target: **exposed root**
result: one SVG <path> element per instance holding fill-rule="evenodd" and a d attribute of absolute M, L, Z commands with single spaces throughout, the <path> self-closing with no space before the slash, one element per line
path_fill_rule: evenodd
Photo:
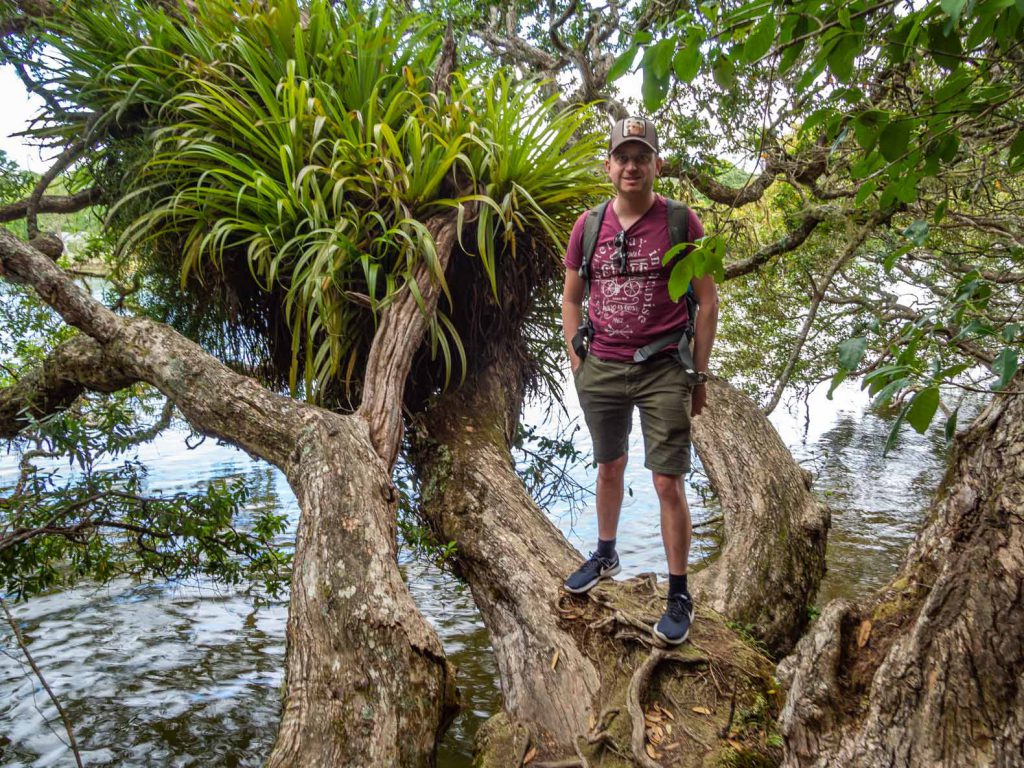
<path fill-rule="evenodd" d="M 653 672 L 662 659 L 668 654 L 664 649 L 654 649 L 645 661 L 636 671 L 631 679 L 627 695 L 627 705 L 632 721 L 632 736 L 631 743 L 634 759 L 644 768 L 661 768 L 661 766 L 649 757 L 645 750 L 645 738 L 646 730 L 644 714 L 641 703 L 641 698 L 647 692 Z"/>

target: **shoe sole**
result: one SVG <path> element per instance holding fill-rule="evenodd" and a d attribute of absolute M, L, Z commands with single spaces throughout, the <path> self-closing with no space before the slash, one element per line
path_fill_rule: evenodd
<path fill-rule="evenodd" d="M 620 573 L 621 569 L 620 564 L 616 564 L 614 567 L 602 573 L 596 578 L 581 587 L 573 588 L 563 584 L 563 589 L 573 594 L 582 594 L 587 592 L 599 583 L 603 579 L 608 579 Z"/>
<path fill-rule="evenodd" d="M 667 644 L 675 646 L 684 643 L 688 637 L 690 631 L 689 627 L 681 638 L 677 639 L 672 639 L 657 630 L 657 624 L 652 626 L 652 632 L 655 637 Z M 694 615 L 692 611 L 690 616 L 691 628 Z"/>

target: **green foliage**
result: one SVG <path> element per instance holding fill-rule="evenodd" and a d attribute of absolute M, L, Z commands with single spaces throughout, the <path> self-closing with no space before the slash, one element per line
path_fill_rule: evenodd
<path fill-rule="evenodd" d="M 587 113 L 553 114 L 554 101 L 499 74 L 484 79 L 457 74 L 448 93 L 434 94 L 432 76 L 443 30 L 427 19 L 382 8 L 312 2 L 300 10 L 295 0 L 278 0 L 269 4 L 206 0 L 178 20 L 145 3 L 76 8 L 47 38 L 63 61 L 48 73 L 69 99 L 99 115 L 94 132 L 128 121 L 146 132 L 149 149 L 131 190 L 114 211 L 129 217 L 120 246 L 124 255 L 179 246 L 182 287 L 217 272 L 238 283 L 240 263 L 260 290 L 276 297 L 290 336 L 290 384 L 313 396 L 334 381 L 358 382 L 379 315 L 401 290 L 418 292 L 412 275 L 424 264 L 448 296 L 432 325 L 432 343 L 448 369 L 466 369 L 461 341 L 446 314 L 457 299 L 450 295 L 426 221 L 451 209 L 458 213 L 462 246 L 480 258 L 497 298 L 497 258 L 546 258 L 559 249 L 581 201 L 599 187 L 594 167 L 599 137 L 573 141 Z M 49 125 L 45 132 L 69 132 L 83 127 L 75 115 Z M 531 253 L 521 254 L 516 244 L 529 233 Z"/>
<path fill-rule="evenodd" d="M 146 467 L 130 456 L 143 435 L 151 431 L 137 424 L 152 412 L 152 394 L 137 386 L 112 395 L 81 400 L 75 407 L 26 428 L 18 442 L 23 446 L 19 477 L 12 485 L 0 489 L 0 591 L 24 598 L 86 579 L 101 583 L 122 575 L 168 579 L 185 579 L 201 575 L 227 584 L 260 583 L 270 597 L 280 594 L 289 576 L 290 555 L 281 549 L 280 538 L 286 527 L 286 517 L 271 509 L 247 512 L 248 488 L 242 481 L 222 480 L 210 483 L 196 493 L 147 494 Z M 65 469 L 55 462 L 59 457 L 68 460 Z"/>
<path fill-rule="evenodd" d="M 537 425 L 525 426 L 520 422 L 512 449 L 512 453 L 516 460 L 516 470 L 529 494 L 540 508 L 549 510 L 561 505 L 568 506 L 571 518 L 581 512 L 591 492 L 575 479 L 576 471 L 586 463 L 588 457 L 578 449 L 573 436 L 580 430 L 580 425 L 575 423 L 569 425 L 555 437 L 549 437 L 540 433 Z"/>
<path fill-rule="evenodd" d="M 226 584 L 261 583 L 269 596 L 277 596 L 286 587 L 291 557 L 279 550 L 277 539 L 286 527 L 285 517 L 266 509 L 241 523 L 240 513 L 247 499 L 247 488 L 243 482 L 217 481 L 198 493 L 148 497 L 144 492 L 145 470 L 137 462 L 127 462 L 111 469 L 89 468 L 82 477 L 71 482 L 61 481 L 55 473 L 29 471 L 18 486 L 0 497 L 0 589 L 22 600 L 57 587 L 69 587 L 83 579 L 102 583 L 119 576 L 186 580 L 201 575 Z"/>
<path fill-rule="evenodd" d="M 644 78 L 645 107 L 675 118 L 689 155 L 681 163 L 709 173 L 715 163 L 708 158 L 719 151 L 756 157 L 778 144 L 794 157 L 816 156 L 829 170 L 817 183 L 833 191 L 826 200 L 853 201 L 844 211 L 850 232 L 870 219 L 883 222 L 832 281 L 793 375 L 799 381 L 818 370 L 835 385 L 852 375 L 862 373 L 878 404 L 901 403 L 898 421 L 923 430 L 938 412 L 956 413 L 940 406 L 950 389 L 978 376 L 975 366 L 982 362 L 996 389 L 1005 389 L 1019 368 L 1021 339 L 1017 330 L 1022 296 L 1017 289 L 1022 250 L 1010 233 L 1019 230 L 1024 198 L 1017 174 L 1024 164 L 1019 46 L 1024 33 L 1024 8 L 1012 2 L 934 2 L 922 5 L 806 0 L 799 2 L 734 2 L 686 7 L 657 29 L 636 34 L 617 74 L 636 60 Z M 734 216 L 723 225 L 730 255 L 738 251 L 737 225 L 748 225 Z M 813 285 L 821 285 L 824 262 L 800 257 Z M 687 116 L 696 110 L 714 115 L 714 130 L 703 129 Z M 729 285 L 724 308 L 737 292 L 749 313 L 755 298 Z M 764 342 L 777 347 L 790 324 L 784 321 Z M 803 247 L 826 255 L 830 244 L 821 239 Z M 816 364 L 806 364 L 815 345 L 821 356 Z M 673 56 L 673 72 L 663 65 Z M 791 305 L 792 294 L 778 299 Z"/>
<path fill-rule="evenodd" d="M 10 203 L 24 198 L 31 190 L 34 180 L 33 174 L 20 168 L 17 163 L 9 159 L 4 151 L 0 149 L 0 204 Z"/>

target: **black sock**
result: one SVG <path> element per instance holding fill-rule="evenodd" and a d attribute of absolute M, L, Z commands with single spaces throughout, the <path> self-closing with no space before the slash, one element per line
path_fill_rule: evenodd
<path fill-rule="evenodd" d="M 678 575 L 669 573 L 669 596 L 680 594 L 688 594 L 687 578 L 687 574 Z"/>
<path fill-rule="evenodd" d="M 596 553 L 599 557 L 606 559 L 612 559 L 615 554 L 615 547 L 616 539 L 614 538 L 610 540 L 603 540 L 599 538 Z"/>

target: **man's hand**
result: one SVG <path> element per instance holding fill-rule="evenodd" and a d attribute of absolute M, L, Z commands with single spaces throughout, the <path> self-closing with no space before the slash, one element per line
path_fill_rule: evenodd
<path fill-rule="evenodd" d="M 707 389 L 706 384 L 698 384 L 692 389 L 691 396 L 691 416 L 696 416 L 700 415 L 706 403 L 707 395 Z"/>

